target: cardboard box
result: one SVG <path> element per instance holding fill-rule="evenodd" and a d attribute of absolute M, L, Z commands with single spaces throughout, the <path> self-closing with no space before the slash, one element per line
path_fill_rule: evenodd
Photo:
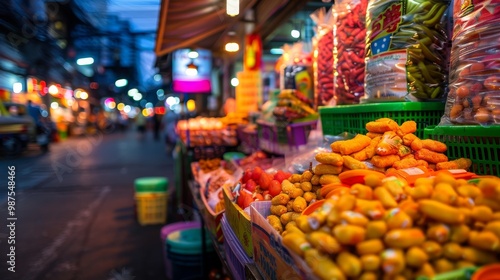
<path fill-rule="evenodd" d="M 252 233 L 251 228 L 250 215 L 235 203 L 232 202 L 233 196 L 231 190 L 228 186 L 224 186 L 223 193 L 224 191 L 224 202 L 225 206 L 226 218 L 228 222 L 242 246 L 245 252 L 249 257 L 253 257 L 253 248 Z"/>
<path fill-rule="evenodd" d="M 282 238 L 280 234 L 270 226 L 266 218 L 270 213 L 271 201 L 263 201 L 261 202 L 253 202 L 250 207 L 251 212 L 252 230 L 252 238 L 254 242 L 254 257 L 255 263 L 262 275 L 264 279 L 294 280 L 307 279 L 311 279 L 313 273 L 304 266 L 304 262 L 298 266 L 292 254 L 282 243 Z"/>

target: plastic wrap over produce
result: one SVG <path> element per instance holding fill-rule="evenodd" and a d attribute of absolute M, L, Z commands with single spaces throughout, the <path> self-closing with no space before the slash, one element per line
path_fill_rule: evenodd
<path fill-rule="evenodd" d="M 325 8 L 323 8 L 316 11 L 312 14 L 310 16 L 317 26 L 316 44 L 314 54 L 315 98 L 317 106 L 331 105 L 335 105 L 334 92 L 334 29 L 335 20 L 331 11 L 327 12 Z"/>
<path fill-rule="evenodd" d="M 368 102 L 434 100 L 444 97 L 447 84 L 449 42 L 447 13 L 449 5 L 448 1 L 426 0 L 370 0 L 367 9 L 367 40 L 365 84 L 365 94 Z"/>
<path fill-rule="evenodd" d="M 366 30 L 365 26 L 366 20 L 366 12 L 368 0 L 343 0 L 335 3 L 334 10 L 337 16 L 336 25 L 336 34 L 337 38 L 336 43 L 336 55 L 335 63 L 336 67 L 335 82 L 335 89 L 336 103 L 340 105 L 347 104 L 357 104 L 364 93 L 365 65 L 365 49 L 366 45 L 365 40 Z"/>
<path fill-rule="evenodd" d="M 442 124 L 450 123 L 467 124 L 500 124 L 500 0 L 475 1 L 455 0 L 453 6 L 454 28 L 450 64 L 450 88 Z"/>

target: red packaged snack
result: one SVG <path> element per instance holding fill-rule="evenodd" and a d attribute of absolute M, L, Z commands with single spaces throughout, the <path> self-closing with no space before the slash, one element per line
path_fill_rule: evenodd
<path fill-rule="evenodd" d="M 336 103 L 340 105 L 345 104 L 357 104 L 364 93 L 365 67 L 365 41 L 366 29 L 365 25 L 368 0 L 344 0 L 346 1 L 337 2 L 334 7 L 337 16 L 336 23 L 336 50 L 335 63 L 336 67 L 335 82 L 335 89 Z"/>

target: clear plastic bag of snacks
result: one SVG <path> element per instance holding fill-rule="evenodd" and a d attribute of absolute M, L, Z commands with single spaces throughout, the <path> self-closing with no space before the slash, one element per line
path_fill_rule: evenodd
<path fill-rule="evenodd" d="M 345 104 L 357 104 L 364 93 L 365 65 L 365 50 L 366 44 L 365 40 L 366 30 L 365 24 L 366 20 L 366 12 L 368 0 L 345 0 L 336 2 L 334 9 L 336 15 L 336 48 L 335 65 L 336 69 L 335 78 L 335 89 L 336 103 L 340 105 Z"/>
<path fill-rule="evenodd" d="M 447 100 L 444 117 L 440 123 L 445 124 L 453 123 L 458 124 L 500 124 L 500 0 L 477 1 L 455 0 L 453 6 L 454 25 L 450 65 L 450 92 Z"/>
<path fill-rule="evenodd" d="M 315 89 L 315 102 L 318 106 L 331 105 L 335 105 L 334 92 L 334 28 L 335 20 L 331 11 L 331 9 L 327 12 L 326 8 L 322 8 L 309 15 L 317 25 L 317 33 L 315 37 L 314 63 Z"/>
<path fill-rule="evenodd" d="M 438 0 L 370 0 L 367 9 L 367 43 L 365 83 L 365 94 L 368 102 L 393 101 L 402 101 L 435 100 L 444 98 L 448 79 L 447 73 L 449 56 L 448 13 L 449 2 Z"/>

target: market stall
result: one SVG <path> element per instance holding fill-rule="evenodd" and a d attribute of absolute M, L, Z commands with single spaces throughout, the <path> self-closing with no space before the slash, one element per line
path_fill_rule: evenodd
<path fill-rule="evenodd" d="M 255 82 L 240 84 L 236 92 L 236 102 L 244 113 L 243 121 L 234 127 L 234 132 L 218 135 L 219 127 L 197 121 L 181 134 L 184 150 L 195 143 L 203 145 L 224 141 L 224 135 L 233 135 L 235 139 L 233 149 L 241 154 L 235 156 L 227 149 L 193 158 L 191 153 L 182 172 L 189 172 L 179 180 L 188 184 L 205 227 L 211 235 L 225 267 L 234 279 L 435 279 L 487 279 L 489 273 L 497 273 L 500 260 L 500 156 L 498 28 L 494 25 L 500 17 L 499 6 L 468 6 L 460 1 L 453 3 L 434 1 L 337 1 L 329 8 L 310 14 L 317 26 L 312 51 L 307 51 L 302 44 L 285 45 L 275 67 L 280 83 L 268 100 L 259 100 Z M 261 76 L 246 69 L 239 74 L 251 80 Z M 210 131 L 197 131 L 197 125 Z"/>

